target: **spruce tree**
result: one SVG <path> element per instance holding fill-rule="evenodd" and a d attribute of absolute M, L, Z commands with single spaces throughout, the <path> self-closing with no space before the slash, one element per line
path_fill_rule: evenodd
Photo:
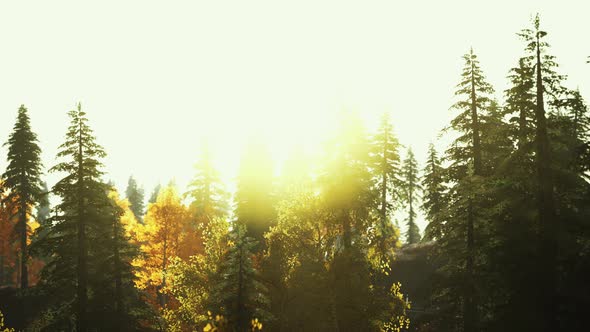
<path fill-rule="evenodd" d="M 89 322 L 89 308 L 96 306 L 93 298 L 89 299 L 89 294 L 94 295 L 102 285 L 98 282 L 102 272 L 99 261 L 104 259 L 104 249 L 112 243 L 104 235 L 109 229 L 109 218 L 104 215 L 111 203 L 107 195 L 108 187 L 101 179 L 102 175 L 100 159 L 106 155 L 102 147 L 96 143 L 92 131 L 88 125 L 86 114 L 79 103 L 76 109 L 68 113 L 71 121 L 66 136 L 66 141 L 61 145 L 57 157 L 63 160 L 49 171 L 65 173 L 64 177 L 55 184 L 52 191 L 61 198 L 61 203 L 54 208 L 56 214 L 50 218 L 51 223 L 45 226 L 49 228 L 46 235 L 38 242 L 39 250 L 51 253 L 50 258 L 42 272 L 41 287 L 49 294 L 56 294 L 51 298 L 53 310 L 59 312 L 54 321 L 48 322 L 51 329 L 74 329 L 78 331 L 86 331 L 93 328 Z"/>
<path fill-rule="evenodd" d="M 418 168 L 417 162 L 411 148 L 408 148 L 406 158 L 404 159 L 401 171 L 402 177 L 403 199 L 408 208 L 407 227 L 406 239 L 408 244 L 418 243 L 421 238 L 419 229 L 416 223 L 416 214 L 415 207 L 418 200 L 419 192 L 422 188 L 419 181 Z"/>
<path fill-rule="evenodd" d="M 533 113 L 535 102 L 534 100 L 535 96 L 533 89 L 535 84 L 534 77 L 534 70 L 529 57 L 524 57 L 519 59 L 517 67 L 511 69 L 508 77 L 512 86 L 505 91 L 506 105 L 504 109 L 504 114 L 508 116 L 510 121 L 513 125 L 513 129 L 510 134 L 513 141 L 516 141 L 521 154 L 532 150 L 531 146 L 533 130 Z"/>
<path fill-rule="evenodd" d="M 214 283 L 209 297 L 211 301 L 210 310 L 215 313 L 223 315 L 227 321 L 229 329 L 233 331 L 245 331 L 250 329 L 252 320 L 257 319 L 265 324 L 273 319 L 268 310 L 269 302 L 267 289 L 264 285 L 256 268 L 253 259 L 255 254 L 256 244 L 254 239 L 248 236 L 244 225 L 234 223 L 233 228 L 228 237 L 231 244 L 224 256 L 214 278 Z"/>
<path fill-rule="evenodd" d="M 372 147 L 372 170 L 376 179 L 376 188 L 379 192 L 379 207 L 380 225 L 379 229 L 380 233 L 379 240 L 380 249 L 384 255 L 387 250 L 386 240 L 392 237 L 393 229 L 389 218 L 396 205 L 399 205 L 400 197 L 402 191 L 400 188 L 400 159 L 399 152 L 400 144 L 397 138 L 394 134 L 392 125 L 388 113 L 383 113 L 380 125 L 376 134 L 373 138 Z"/>
<path fill-rule="evenodd" d="M 442 211 L 444 210 L 444 189 L 443 169 L 441 165 L 441 161 L 432 142 L 429 146 L 426 162 L 423 172 L 422 183 L 422 191 L 423 203 L 421 207 L 426 214 L 426 218 L 429 223 L 424 232 L 424 238 L 428 240 L 440 237 L 442 233 L 440 220 Z"/>
<path fill-rule="evenodd" d="M 535 150 L 535 163 L 537 182 L 536 202 L 538 207 L 540 252 L 543 257 L 539 270 L 544 286 L 548 288 L 545 295 L 539 301 L 541 307 L 539 313 L 545 320 L 545 330 L 552 331 L 557 330 L 556 311 L 553 291 L 556 286 L 556 274 L 555 270 L 556 256 L 556 216 L 551 165 L 551 152 L 547 126 L 547 120 L 545 108 L 545 94 L 547 90 L 556 93 L 562 92 L 557 86 L 563 78 L 553 70 L 556 65 L 554 58 L 546 53 L 546 49 L 549 45 L 544 38 L 548 33 L 540 29 L 540 22 L 538 14 L 534 20 L 532 29 L 525 29 L 519 34 L 527 44 L 525 50 L 534 63 L 535 75 L 535 106 L 534 110 L 535 130 L 534 136 Z"/>
<path fill-rule="evenodd" d="M 326 222 L 334 231 L 333 255 L 330 260 L 328 278 L 330 286 L 327 292 L 332 322 L 332 329 L 370 330 L 375 322 L 375 318 L 382 308 L 383 293 L 376 291 L 382 287 L 372 284 L 372 277 L 380 280 L 382 259 L 375 262 L 370 257 L 369 239 L 372 239 L 372 231 L 380 226 L 378 198 L 379 193 L 375 190 L 374 177 L 370 170 L 371 162 L 370 145 L 363 123 L 355 113 L 349 113 L 343 115 L 337 132 L 327 145 L 325 162 L 319 178 L 321 207 L 327 218 Z"/>
<path fill-rule="evenodd" d="M 137 331 L 141 330 L 139 322 L 148 318 L 149 310 L 135 285 L 136 278 L 132 262 L 139 254 L 139 249 L 136 244 L 132 244 L 125 230 L 130 220 L 135 216 L 127 202 L 121 199 L 112 186 L 108 194 L 110 204 L 103 207 L 101 214 L 105 221 L 105 227 L 97 235 L 101 237 L 102 244 L 96 247 L 96 266 L 95 270 L 100 271 L 92 285 L 93 298 L 89 306 L 89 316 L 90 326 L 102 331 Z"/>
<path fill-rule="evenodd" d="M 130 203 L 130 208 L 133 212 L 135 216 L 138 221 L 142 222 L 145 211 L 144 200 L 144 192 L 143 188 L 139 187 L 136 180 L 131 176 L 130 176 L 126 190 L 126 196 Z"/>
<path fill-rule="evenodd" d="M 445 169 L 446 179 L 451 184 L 446 202 L 448 207 L 445 212 L 444 224 L 445 232 L 438 243 L 443 253 L 451 258 L 453 269 L 446 269 L 447 280 L 453 291 L 461 293 L 461 301 L 453 301 L 454 310 L 461 310 L 461 315 L 448 316 L 449 321 L 454 317 L 460 317 L 463 330 L 467 332 L 478 330 L 479 306 L 476 295 L 478 287 L 475 276 L 477 248 L 475 240 L 477 236 L 476 231 L 480 226 L 477 222 L 481 217 L 480 201 L 481 197 L 476 192 L 485 174 L 482 147 L 482 120 L 492 101 L 489 95 L 494 92 L 492 86 L 486 82 L 485 78 L 476 55 L 472 49 L 463 56 L 465 63 L 461 76 L 461 80 L 457 87 L 455 94 L 459 99 L 451 108 L 459 112 L 447 129 L 457 134 L 457 138 L 448 149 L 445 157 L 449 164 Z M 462 283 L 456 283 L 456 278 L 461 278 Z M 465 248 L 458 252 L 457 247 Z"/>
<path fill-rule="evenodd" d="M 17 230 L 19 235 L 20 247 L 20 286 L 23 290 L 28 287 L 29 278 L 28 269 L 28 227 L 27 222 L 32 213 L 31 208 L 40 200 L 42 193 L 41 182 L 40 178 L 42 165 L 41 166 L 40 155 L 41 151 L 38 145 L 37 135 L 32 131 L 27 109 L 22 104 L 18 111 L 17 119 L 12 133 L 5 145 L 8 145 L 8 164 L 6 170 L 2 175 L 4 183 L 4 188 L 8 189 L 8 193 L 4 199 L 3 203 L 10 202 L 16 204 L 16 212 L 18 215 L 18 221 Z"/>
<path fill-rule="evenodd" d="M 207 145 L 203 145 L 199 160 L 195 166 L 196 173 L 193 179 L 189 184 L 189 191 L 185 194 L 193 200 L 190 206 L 192 214 L 201 222 L 215 218 L 220 218 L 225 217 L 228 213 L 229 205 L 228 207 L 229 194 L 225 189 L 218 172 L 214 166 L 211 157 L 211 153 Z"/>
<path fill-rule="evenodd" d="M 337 133 L 328 143 L 325 164 L 319 178 L 319 182 L 327 210 L 332 210 L 335 223 L 339 225 L 341 232 L 341 237 L 340 245 L 345 249 L 351 248 L 354 241 L 361 237 L 366 229 L 373 226 L 374 220 L 370 219 L 371 214 L 377 207 L 377 193 L 374 189 L 374 179 L 369 168 L 371 162 L 370 147 L 366 132 L 362 122 L 356 114 L 345 114 L 342 118 Z"/>
<path fill-rule="evenodd" d="M 148 201 L 148 203 L 155 203 L 157 200 L 159 193 L 161 189 L 161 184 L 157 184 L 154 188 L 151 195 Z"/>

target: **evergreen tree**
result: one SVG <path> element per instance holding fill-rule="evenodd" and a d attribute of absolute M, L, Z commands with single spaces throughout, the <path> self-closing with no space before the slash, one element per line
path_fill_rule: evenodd
<path fill-rule="evenodd" d="M 440 219 L 442 211 L 444 210 L 444 189 L 443 169 L 441 165 L 441 161 L 432 142 L 429 146 L 426 164 L 423 171 L 422 184 L 422 191 L 423 203 L 421 207 L 424 212 L 425 212 L 427 220 L 431 223 L 426 228 L 424 232 L 424 238 L 428 240 L 440 237 L 442 233 L 442 230 L 436 227 L 441 225 Z"/>
<path fill-rule="evenodd" d="M 102 214 L 109 223 L 108 228 L 102 229 L 100 235 L 105 243 L 97 248 L 97 270 L 102 272 L 97 276 L 93 293 L 93 300 L 90 304 L 90 325 L 101 331 L 141 331 L 140 321 L 148 318 L 150 313 L 135 285 L 136 278 L 132 262 L 139 255 L 139 247 L 131 242 L 124 229 L 135 217 L 128 202 L 121 199 L 112 186 L 109 193 L 110 205 L 104 207 Z"/>
<path fill-rule="evenodd" d="M 387 291 L 388 287 L 382 270 L 387 270 L 388 264 L 380 259 L 373 259 L 369 243 L 374 239 L 373 231 L 380 225 L 378 198 L 379 192 L 375 190 L 374 178 L 369 167 L 371 163 L 370 146 L 362 123 L 356 114 L 344 114 L 337 133 L 328 144 L 325 163 L 319 178 L 321 207 L 326 219 L 333 248 L 326 253 L 332 252 L 327 263 L 330 271 L 327 275 L 329 287 L 327 291 L 332 330 L 346 329 L 363 331 L 375 329 L 381 320 L 381 314 L 388 308 Z"/>
<path fill-rule="evenodd" d="M 27 109 L 22 104 L 19 109 L 17 119 L 13 131 L 5 145 L 8 145 L 8 164 L 6 170 L 2 175 L 4 186 L 9 191 L 4 199 L 3 203 L 10 202 L 17 205 L 18 223 L 17 228 L 19 233 L 20 249 L 20 287 L 23 289 L 27 288 L 29 283 L 28 264 L 29 255 L 28 250 L 28 236 L 29 228 L 27 222 L 32 213 L 31 208 L 40 200 L 42 193 L 41 182 L 40 178 L 42 165 L 41 166 L 40 155 L 41 151 L 38 145 L 37 135 L 32 131 Z"/>
<path fill-rule="evenodd" d="M 487 274 L 497 274 L 492 281 L 496 286 L 494 291 L 488 294 L 499 294 L 489 298 L 495 303 L 494 322 L 500 329 L 573 330 L 580 320 L 574 316 L 572 308 L 583 306 L 578 296 L 568 298 L 566 289 L 572 286 L 578 294 L 583 288 L 570 269 L 573 265 L 580 274 L 583 259 L 572 252 L 581 252 L 573 243 L 581 243 L 585 233 L 581 220 L 585 218 L 584 199 L 580 193 L 586 191 L 588 184 L 583 179 L 584 137 L 576 137 L 578 124 L 584 126 L 584 103 L 574 91 L 569 91 L 562 86 L 564 76 L 557 73 L 557 61 L 548 51 L 548 45 L 545 41 L 546 32 L 540 30 L 538 15 L 533 21 L 533 29 L 523 29 L 518 35 L 525 41 L 525 56 L 519 60 L 519 67 L 511 69 L 511 86 L 506 92 L 506 105 L 503 113 L 510 118 L 510 137 L 517 149 L 504 161 L 496 174 L 492 188 L 494 207 L 491 217 L 494 221 L 494 241 L 486 241 L 490 264 Z M 567 256 L 579 263 L 569 264 Z M 541 159 L 545 169 L 540 169 Z M 550 204 L 544 206 L 549 198 Z"/>
<path fill-rule="evenodd" d="M 328 144 L 325 164 L 319 179 L 325 206 L 333 212 L 334 222 L 340 227 L 341 235 L 340 245 L 344 249 L 351 248 L 354 241 L 358 240 L 369 227 L 373 225 L 374 220 L 370 218 L 371 214 L 377 207 L 377 199 L 372 175 L 369 170 L 370 160 L 370 147 L 364 126 L 356 114 L 345 114 L 342 119 L 338 131 Z"/>
<path fill-rule="evenodd" d="M 138 221 L 142 222 L 145 211 L 144 200 L 144 192 L 143 188 L 139 187 L 136 180 L 131 176 L 130 176 L 126 190 L 126 197 L 130 203 L 130 207 Z"/>
<path fill-rule="evenodd" d="M 535 102 L 534 100 L 535 96 L 533 89 L 535 84 L 534 77 L 534 70 L 528 57 L 519 58 L 518 67 L 511 69 L 508 77 L 512 86 L 505 91 L 506 105 L 503 112 L 509 117 L 509 121 L 513 124 L 513 129 L 510 134 L 511 139 L 517 142 L 521 154 L 531 150 L 531 146 L 533 130 L 533 113 Z"/>
<path fill-rule="evenodd" d="M 535 162 L 537 181 L 537 187 L 536 200 L 538 208 L 539 224 L 539 236 L 540 252 L 543 257 L 543 263 L 539 267 L 540 276 L 547 290 L 545 295 L 539 301 L 541 308 L 539 314 L 545 318 L 545 330 L 552 331 L 557 330 L 556 311 L 553 290 L 556 286 L 556 274 L 555 270 L 556 256 L 556 216 L 551 167 L 551 152 L 548 133 L 545 106 L 545 91 L 551 91 L 558 94 L 562 90 L 556 87 L 562 78 L 553 71 L 555 66 L 554 57 L 547 54 L 546 49 L 549 45 L 543 38 L 548 34 L 540 29 L 540 21 L 537 14 L 533 22 L 533 29 L 524 29 L 520 34 L 527 44 L 526 49 L 527 54 L 535 64 L 535 97 L 534 119 L 536 124 L 534 137 L 535 147 Z"/>
<path fill-rule="evenodd" d="M 269 291 L 270 311 L 275 319 L 265 324 L 266 328 L 270 330 L 280 330 L 290 327 L 290 306 L 286 305 L 290 300 L 291 294 L 286 279 L 290 273 L 290 268 L 286 263 L 287 257 L 293 254 L 290 247 L 284 243 L 284 234 L 280 232 L 283 228 L 278 225 L 280 221 L 278 213 L 292 202 L 308 195 L 313 187 L 310 161 L 301 146 L 296 146 L 290 153 L 283 165 L 281 175 L 278 181 L 276 203 L 277 209 L 277 225 L 273 226 L 265 235 L 267 248 L 260 266 L 261 275 Z"/>
<path fill-rule="evenodd" d="M 403 163 L 401 172 L 402 176 L 403 200 L 408 206 L 407 231 L 406 235 L 407 243 L 410 244 L 418 243 L 421 238 L 419 229 L 416 223 L 416 212 L 414 207 L 418 199 L 419 192 L 422 188 L 419 181 L 418 170 L 418 165 L 411 148 L 408 148 L 406 158 Z"/>
<path fill-rule="evenodd" d="M 195 166 L 196 173 L 192 181 L 189 185 L 189 191 L 185 194 L 190 196 L 193 200 L 190 206 L 191 211 L 200 223 L 206 222 L 206 220 L 225 217 L 228 213 L 229 205 L 228 207 L 229 194 L 225 189 L 218 172 L 214 167 L 211 158 L 211 153 L 207 145 L 204 145 L 198 162 Z"/>
<path fill-rule="evenodd" d="M 374 159 L 372 167 L 376 181 L 377 189 L 379 192 L 379 207 L 380 225 L 379 230 L 380 234 L 379 239 L 380 251 L 385 254 L 388 246 L 386 245 L 387 239 L 392 239 L 393 229 L 389 218 L 396 204 L 399 205 L 400 197 L 402 193 L 400 189 L 401 182 L 400 178 L 400 159 L 399 152 L 400 144 L 393 132 L 393 127 L 390 121 L 388 113 L 384 113 L 377 133 L 373 138 L 372 147 L 372 155 Z"/>
<path fill-rule="evenodd" d="M 98 291 L 101 273 L 99 261 L 103 259 L 104 249 L 110 244 L 103 235 L 109 230 L 109 218 L 103 214 L 111 204 L 107 196 L 107 186 L 101 180 L 102 173 L 100 159 L 104 157 L 105 153 L 101 146 L 97 144 L 88 123 L 85 113 L 79 103 L 77 108 L 68 113 L 71 120 L 66 137 L 66 141 L 61 145 L 57 157 L 65 159 L 52 168 L 51 172 L 62 172 L 66 175 L 54 185 L 52 192 L 61 197 L 61 203 L 55 207 L 56 215 L 50 218 L 51 223 L 45 226 L 49 228 L 46 235 L 38 240 L 39 252 L 50 252 L 51 256 L 42 272 L 41 287 L 49 294 L 53 294 L 51 300 L 51 310 L 56 312 L 54 321 L 48 322 L 48 329 L 74 329 L 81 332 L 93 328 L 90 324 L 89 308 L 97 305 L 94 297 L 88 298 Z M 74 318 L 72 326 L 71 314 Z"/>
<path fill-rule="evenodd" d="M 445 217 L 439 221 L 444 223 L 445 230 L 437 244 L 449 260 L 447 268 L 442 271 L 446 276 L 446 281 L 453 292 L 460 292 L 462 301 L 453 301 L 453 306 L 447 306 L 452 310 L 460 310 L 462 314 L 452 313 L 446 318 L 450 321 L 454 317 L 460 317 L 463 330 L 467 332 L 478 330 L 479 321 L 479 305 L 476 294 L 478 288 L 475 275 L 477 250 L 475 239 L 477 235 L 475 231 L 483 226 L 477 224 L 477 219 L 481 219 L 480 203 L 481 195 L 477 195 L 476 191 L 485 175 L 482 147 L 482 122 L 485 111 L 489 109 L 491 101 L 489 95 L 494 92 L 492 86 L 486 82 L 477 58 L 472 49 L 463 58 L 465 62 L 462 73 L 455 95 L 460 98 L 451 108 L 459 112 L 447 129 L 456 133 L 457 137 L 446 153 L 446 159 L 450 162 L 445 171 L 447 180 L 451 184 L 446 202 L 448 207 L 444 213 Z M 461 278 L 462 283 L 456 283 L 457 278 Z M 463 246 L 463 250 L 456 249 Z"/>
<path fill-rule="evenodd" d="M 259 273 L 256 269 L 253 261 L 256 245 L 253 239 L 246 236 L 245 225 L 235 224 L 229 235 L 229 239 L 232 244 L 222 260 L 215 277 L 215 282 L 211 292 L 211 312 L 220 313 L 227 319 L 229 329 L 235 331 L 243 331 L 251 329 L 251 320 L 258 319 L 264 323 L 273 319 L 268 310 L 269 303 L 267 290 L 260 278 Z"/>
<path fill-rule="evenodd" d="M 150 196 L 148 203 L 155 203 L 157 200 L 159 193 L 161 189 L 161 184 L 157 184 L 154 188 L 151 195 Z"/>

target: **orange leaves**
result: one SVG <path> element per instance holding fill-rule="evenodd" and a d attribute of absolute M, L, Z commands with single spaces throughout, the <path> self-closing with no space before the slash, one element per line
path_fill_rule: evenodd
<path fill-rule="evenodd" d="M 14 198 L 12 202 L 8 202 L 0 205 L 0 287 L 5 283 L 10 283 L 15 286 L 18 286 L 20 259 L 21 251 L 18 233 L 18 221 L 17 210 L 15 202 L 18 198 Z M 40 272 L 45 262 L 36 258 L 32 258 L 28 260 L 29 280 L 29 285 L 34 285 L 38 281 Z M 30 245 L 33 235 L 39 227 L 39 223 L 30 217 L 27 223 L 27 245 Z M 0 201 L 4 199 L 6 195 L 0 194 Z"/>
<path fill-rule="evenodd" d="M 140 244 L 141 254 L 133 263 L 137 270 L 137 279 L 136 284 L 139 288 L 148 290 L 153 296 L 166 286 L 166 279 L 170 277 L 167 270 L 174 258 L 179 258 L 185 260 L 202 248 L 202 242 L 198 234 L 190 223 L 190 215 L 186 206 L 182 204 L 181 197 L 173 187 L 169 186 L 161 190 L 155 203 L 149 204 L 143 224 L 128 225 L 127 231 Z"/>

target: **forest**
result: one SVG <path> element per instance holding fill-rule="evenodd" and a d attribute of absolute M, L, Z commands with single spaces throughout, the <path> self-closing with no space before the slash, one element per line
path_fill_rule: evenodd
<path fill-rule="evenodd" d="M 431 143 L 421 166 L 408 143 L 399 141 L 395 131 L 396 120 L 385 113 L 376 132 L 365 129 L 361 112 L 343 112 L 319 160 L 311 160 L 301 151 L 293 151 L 277 177 L 265 142 L 252 140 L 241 157 L 235 191 L 229 190 L 213 163 L 216 152 L 205 144 L 193 150 L 198 157 L 192 182 L 184 189 L 172 182 L 147 193 L 131 173 L 124 193 L 104 177 L 109 165 L 102 164 L 108 152 L 100 145 L 82 104 L 78 103 L 68 114 L 70 122 L 53 165 L 42 165 L 38 139 L 25 104 L 17 108 L 13 131 L 1 134 L 7 148 L 6 163 L 0 179 L 0 331 L 466 331 L 587 331 L 590 318 L 590 112 L 579 90 L 565 86 L 566 74 L 561 72 L 538 15 L 513 37 L 522 41 L 522 51 L 505 73 L 509 86 L 498 101 L 473 48 L 463 54 L 463 67 L 456 77 L 455 103 L 431 111 L 453 113 L 453 118 L 439 133 L 451 142 L 444 150 Z M 57 173 L 61 179 L 49 188 L 44 176 Z M 427 227 L 419 229 L 417 215 L 425 215 Z"/>

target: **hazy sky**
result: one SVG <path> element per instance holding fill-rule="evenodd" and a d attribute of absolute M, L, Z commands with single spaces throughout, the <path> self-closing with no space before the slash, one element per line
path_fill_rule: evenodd
<path fill-rule="evenodd" d="M 590 100 L 590 64 L 585 64 L 586 56 L 590 55 L 589 1 L 275 1 L 5 1 L 0 4 L 0 140 L 5 141 L 13 125 L 19 104 L 25 104 L 29 108 L 33 129 L 38 133 L 46 167 L 54 166 L 57 147 L 63 140 L 68 122 L 66 113 L 81 101 L 99 140 L 109 154 L 105 161 L 108 176 L 123 190 L 129 175 L 133 174 L 148 192 L 159 182 L 166 183 L 174 176 L 182 191 L 190 178 L 202 138 L 208 136 L 217 155 L 218 165 L 227 182 L 234 179 L 242 145 L 253 132 L 266 136 L 274 156 L 280 160 L 288 150 L 298 142 L 311 150 L 333 124 L 336 113 L 343 109 L 352 109 L 361 113 L 370 129 L 381 112 L 390 112 L 398 135 L 402 143 L 413 147 L 420 160 L 424 159 L 426 148 L 449 119 L 454 87 L 458 81 L 462 62 L 461 57 L 472 45 L 479 56 L 484 72 L 499 93 L 506 88 L 506 73 L 522 53 L 523 45 L 514 33 L 529 25 L 531 15 L 539 12 L 563 74 L 569 75 L 568 87 L 579 86 L 585 99 Z M 0 171 L 5 168 L 5 148 L 0 148 Z M 48 182 L 52 186 L 58 175 L 48 175 Z"/>

